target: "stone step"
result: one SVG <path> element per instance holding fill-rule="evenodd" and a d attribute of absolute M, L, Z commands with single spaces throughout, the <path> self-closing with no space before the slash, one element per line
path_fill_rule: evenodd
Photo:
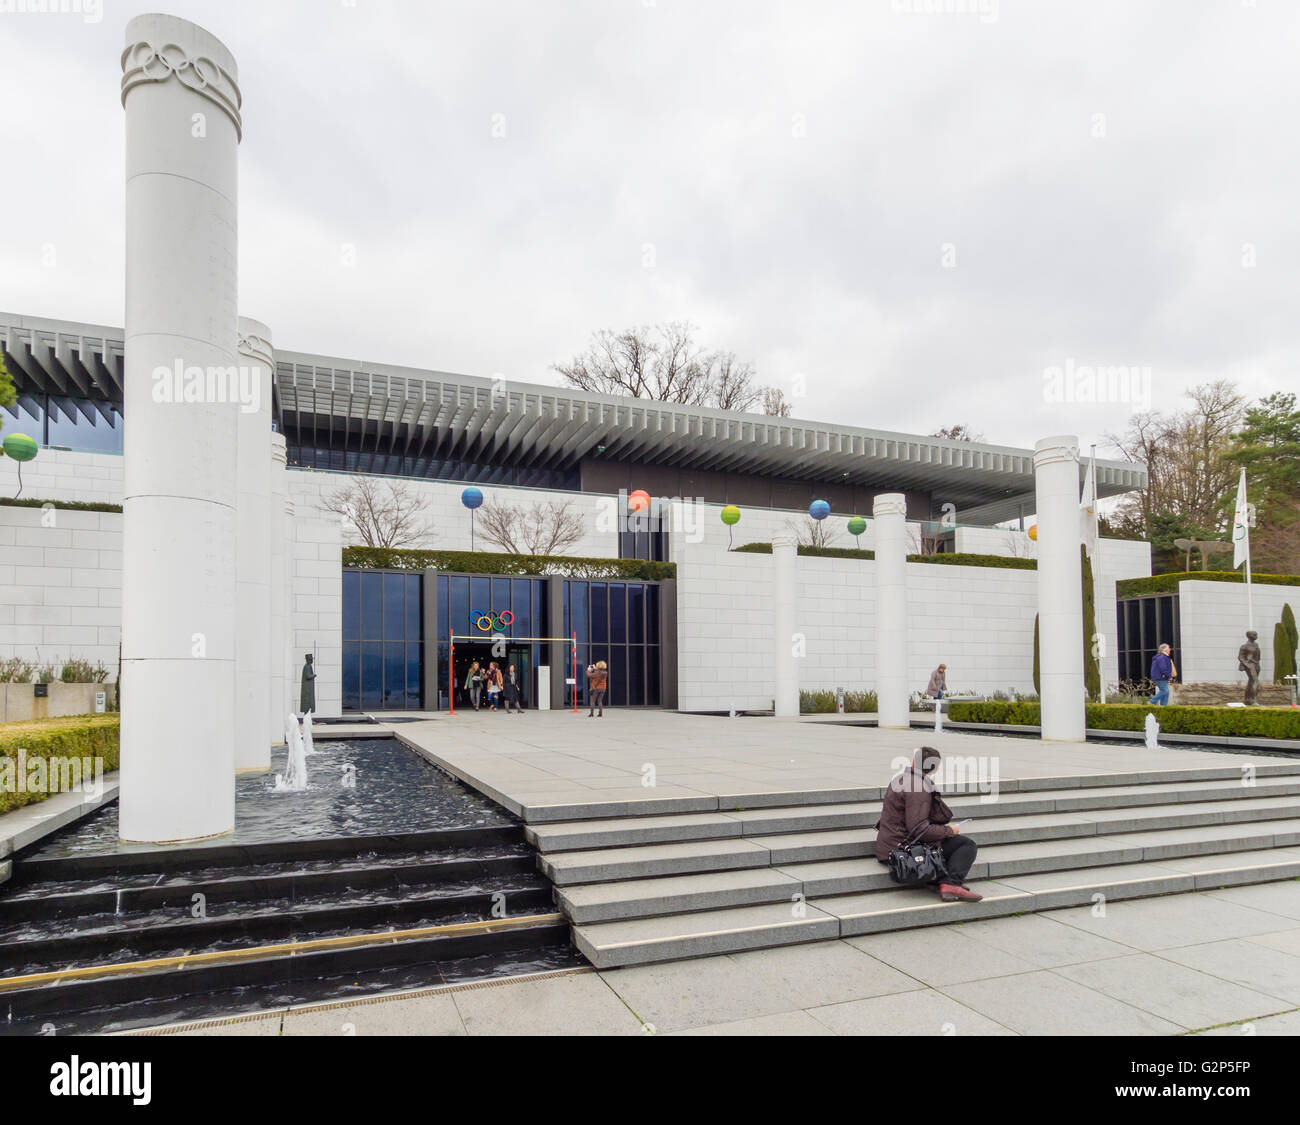
<path fill-rule="evenodd" d="M 873 857 L 786 864 L 781 866 L 559 887 L 554 895 L 557 904 L 574 923 L 593 923 L 736 906 L 797 901 L 795 896 L 810 898 L 896 889 L 884 866 Z M 1179 829 L 1118 837 L 1098 836 L 1042 842 L 999 845 L 982 848 L 969 878 L 973 880 L 1004 880 L 1012 876 L 1125 865 L 1207 855 L 1241 853 L 1270 848 L 1279 840 L 1300 844 L 1300 823 L 1279 834 L 1276 821 L 1243 826 L 1217 825 L 1199 829 Z"/>
<path fill-rule="evenodd" d="M 727 870 L 874 856 L 874 829 L 860 828 L 601 849 L 538 855 L 539 868 L 558 886 Z M 966 829 L 982 846 L 1187 829 L 1268 821 L 1279 822 L 1268 834 L 1277 836 L 1279 845 L 1300 841 L 1287 838 L 1289 832 L 1300 832 L 1300 797 L 1254 798 L 1233 802 L 1214 801 L 1178 806 L 995 817 L 978 820 Z"/>
<path fill-rule="evenodd" d="M 601 801 L 548 801 L 540 799 L 517 810 L 528 825 L 537 826 L 579 821 L 647 815 L 668 816 L 680 813 L 711 813 L 750 809 L 880 801 L 888 785 L 869 787 L 847 786 L 841 789 L 739 790 L 713 796 L 657 797 L 654 789 L 646 789 L 641 799 L 612 799 Z M 1057 774 L 1000 780 L 1001 793 L 1029 793 L 1043 790 L 1084 789 L 1241 780 L 1244 767 L 1190 765 L 1183 768 L 1121 771 L 1105 774 L 1082 772 L 1072 775 Z M 1250 762 L 1255 778 L 1300 777 L 1300 760 L 1278 759 L 1270 763 Z M 946 788 L 950 796 L 977 795 L 980 790 L 976 783 Z M 1123 759 L 1128 747 L 1115 747 L 1117 761 Z"/>
<path fill-rule="evenodd" d="M 676 815 L 609 818 L 524 827 L 528 843 L 547 854 L 647 844 L 825 830 L 875 824 L 881 809 L 880 801 L 871 801 Z M 1186 783 L 1181 782 L 1091 789 L 1064 789 L 1000 795 L 996 803 L 973 797 L 953 797 L 948 802 L 959 816 L 985 817 L 994 810 L 1002 816 L 1208 802 L 1252 798 L 1300 796 L 1300 778 L 1283 778 L 1242 786 L 1240 778 Z"/>
<path fill-rule="evenodd" d="M 1248 851 L 1232 857 L 1210 856 L 1166 862 L 1145 862 L 1059 873 L 1039 873 L 983 882 L 977 887 L 985 897 L 980 903 L 942 903 L 930 889 L 892 889 L 631 920 L 575 925 L 573 935 L 577 947 L 599 970 L 797 943 L 1089 904 L 1100 894 L 1108 901 L 1300 877 L 1300 848 Z"/>

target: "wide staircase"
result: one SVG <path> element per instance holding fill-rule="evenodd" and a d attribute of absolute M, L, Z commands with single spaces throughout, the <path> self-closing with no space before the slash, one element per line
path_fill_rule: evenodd
<path fill-rule="evenodd" d="M 765 806 L 532 824 L 525 829 L 542 871 L 553 881 L 555 901 L 571 922 L 576 947 L 597 967 L 603 969 L 1066 907 L 1108 901 L 1300 877 L 1300 760 L 1272 763 L 1079 777 L 1045 777 L 1004 782 L 994 802 L 973 791 L 946 794 L 957 818 L 976 818 L 963 829 L 981 845 L 969 882 L 985 896 L 981 903 L 943 903 L 932 889 L 899 889 L 874 857 L 874 829 L 881 807 L 881 789 L 764 797 Z"/>

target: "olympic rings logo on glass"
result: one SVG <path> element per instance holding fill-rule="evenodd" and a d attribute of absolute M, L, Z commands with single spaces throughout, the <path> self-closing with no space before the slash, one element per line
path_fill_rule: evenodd
<path fill-rule="evenodd" d="M 504 610 L 499 613 L 483 613 L 479 611 L 471 611 L 470 619 L 479 630 L 484 632 L 501 631 L 513 624 L 514 616 L 511 610 Z"/>

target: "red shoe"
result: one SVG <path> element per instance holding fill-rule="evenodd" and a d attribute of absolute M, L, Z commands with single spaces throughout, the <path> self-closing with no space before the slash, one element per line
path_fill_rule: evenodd
<path fill-rule="evenodd" d="M 941 899 L 946 902 L 960 901 L 977 902 L 982 900 L 982 896 L 966 887 L 956 884 L 949 884 L 943 883 L 939 888 Z"/>

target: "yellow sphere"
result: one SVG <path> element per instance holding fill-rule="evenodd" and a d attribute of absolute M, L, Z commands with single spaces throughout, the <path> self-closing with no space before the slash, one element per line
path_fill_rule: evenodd
<path fill-rule="evenodd" d="M 1036 524 L 1030 526 L 1027 533 L 1030 540 L 1037 541 L 1038 535 L 1038 529 Z"/>

